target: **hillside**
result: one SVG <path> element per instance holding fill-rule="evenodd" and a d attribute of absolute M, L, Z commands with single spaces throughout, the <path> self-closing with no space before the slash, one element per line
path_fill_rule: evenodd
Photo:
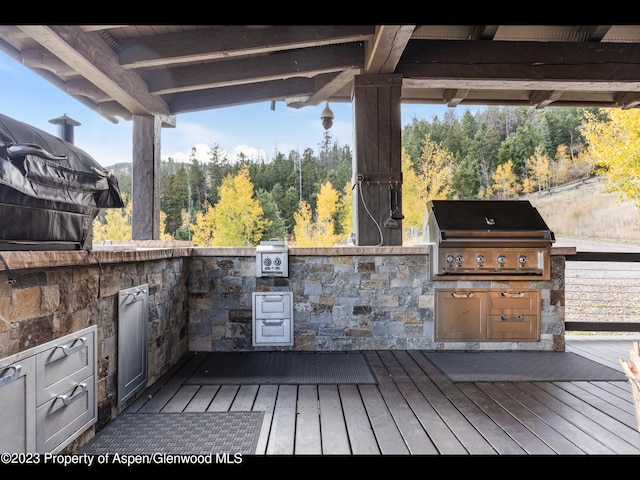
<path fill-rule="evenodd" d="M 603 178 L 594 178 L 588 180 L 564 185 L 542 193 L 532 194 L 526 197 L 538 210 L 557 237 L 640 246 L 640 212 L 632 201 L 621 201 L 616 194 L 603 193 L 604 183 Z"/>

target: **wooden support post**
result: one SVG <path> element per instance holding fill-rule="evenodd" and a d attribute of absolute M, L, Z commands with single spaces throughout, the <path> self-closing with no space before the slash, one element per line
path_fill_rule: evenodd
<path fill-rule="evenodd" d="M 353 199 L 353 225 L 357 245 L 402 245 L 402 218 L 392 218 L 392 210 L 401 211 L 402 196 L 401 145 L 401 93 L 402 75 L 392 75 L 370 75 L 356 76 L 354 80 L 353 101 L 354 116 Z"/>

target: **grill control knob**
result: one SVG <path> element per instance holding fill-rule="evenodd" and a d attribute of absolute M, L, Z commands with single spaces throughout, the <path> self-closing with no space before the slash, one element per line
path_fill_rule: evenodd
<path fill-rule="evenodd" d="M 518 257 L 518 261 L 521 266 L 524 266 L 527 262 L 527 256 L 525 255 L 521 255 Z"/>
<path fill-rule="evenodd" d="M 446 262 L 448 263 L 452 263 L 454 259 L 453 255 L 452 254 L 448 254 L 446 257 Z"/>
<path fill-rule="evenodd" d="M 282 262 L 281 261 L 280 257 L 276 257 L 274 260 L 274 265 L 276 266 L 280 266 Z"/>
<path fill-rule="evenodd" d="M 455 259 L 455 260 L 458 265 L 462 264 L 463 260 L 463 256 L 461 255 L 457 255 Z"/>
<path fill-rule="evenodd" d="M 484 264 L 485 260 L 485 256 L 480 254 L 476 256 L 476 261 L 478 265 L 480 265 Z"/>
<path fill-rule="evenodd" d="M 498 255 L 497 257 L 497 261 L 499 265 L 500 266 L 504 266 L 505 262 L 506 264 L 506 259 L 505 255 Z"/>
<path fill-rule="evenodd" d="M 270 258 L 268 257 L 267 257 L 263 260 L 263 264 L 266 266 L 270 266 L 272 262 Z"/>

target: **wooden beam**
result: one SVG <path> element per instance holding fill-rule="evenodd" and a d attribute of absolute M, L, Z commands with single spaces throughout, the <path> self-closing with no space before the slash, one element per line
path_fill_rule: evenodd
<path fill-rule="evenodd" d="M 151 36 L 119 39 L 120 50 L 119 55 L 120 64 L 125 68 L 135 68 L 159 66 L 166 66 L 173 63 L 191 62 L 251 55 L 263 55 L 271 52 L 353 42 L 363 42 L 371 38 L 374 32 L 374 25 L 297 26 L 293 25 L 256 27 L 231 25 L 232 26 L 214 26 L 210 28 Z"/>
<path fill-rule="evenodd" d="M 538 109 L 544 108 L 560 98 L 562 95 L 562 91 L 548 91 L 535 91 L 531 93 L 530 100 L 530 104 Z"/>
<path fill-rule="evenodd" d="M 293 78 L 285 80 L 265 82 L 254 84 L 223 87 L 173 94 L 170 104 L 171 111 L 183 113 L 215 108 L 226 107 L 273 100 L 282 100 L 293 97 L 307 97 L 315 93 L 317 88 L 317 79 L 301 78 Z"/>
<path fill-rule="evenodd" d="M 364 74 L 385 74 L 394 73 L 396 67 L 416 27 L 415 25 L 378 25 L 375 29 L 375 34 L 373 39 L 367 43 L 367 57 L 364 67 Z"/>
<path fill-rule="evenodd" d="M 20 27 L 23 31 L 31 36 L 63 62 L 78 72 L 134 114 L 141 114 L 158 113 L 167 115 L 170 113 L 167 105 L 161 98 L 150 94 L 147 89 L 146 85 L 136 73 L 125 70 L 120 66 L 116 54 L 94 33 L 86 33 L 79 29 L 71 26 L 50 26 L 26 25 Z"/>
<path fill-rule="evenodd" d="M 412 40 L 407 46 L 395 72 L 407 78 L 438 79 L 455 79 L 459 81 L 472 80 L 475 88 L 491 88 L 491 80 L 498 89 L 509 82 L 520 82 L 520 85 L 557 82 L 561 88 L 530 88 L 535 89 L 568 89 L 573 82 L 577 85 L 591 85 L 593 89 L 616 89 L 617 85 L 632 85 L 640 91 L 640 50 L 635 43 L 593 43 L 490 41 L 466 42 L 462 49 L 459 41 L 435 40 Z M 469 84 L 456 87 L 448 84 L 448 88 L 469 88 Z"/>
<path fill-rule="evenodd" d="M 360 68 L 364 60 L 364 48 L 359 44 L 346 44 L 319 50 L 306 50 L 248 59 L 235 59 L 212 63 L 168 68 L 161 71 L 153 70 L 146 75 L 150 91 L 155 94 L 163 94 L 210 88 L 300 77 L 310 78 L 316 75 L 327 73 L 337 73 L 345 69 Z"/>
<path fill-rule="evenodd" d="M 448 107 L 455 107 L 468 96 L 469 90 L 467 89 L 461 90 L 463 89 L 449 89 L 445 90 L 443 99 L 445 103 L 446 103 Z"/>

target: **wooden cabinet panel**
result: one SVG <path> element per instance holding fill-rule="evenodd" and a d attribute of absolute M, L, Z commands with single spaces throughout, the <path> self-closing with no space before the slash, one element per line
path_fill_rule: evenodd
<path fill-rule="evenodd" d="M 436 289 L 435 341 L 531 341 L 538 340 L 540 335 L 540 299 L 539 290 L 533 289 L 518 290 L 508 289 Z"/>
<path fill-rule="evenodd" d="M 485 292 L 479 291 L 457 290 L 436 291 L 436 313 L 435 340 L 478 340 L 486 337 L 486 324 L 485 320 L 486 300 Z"/>

